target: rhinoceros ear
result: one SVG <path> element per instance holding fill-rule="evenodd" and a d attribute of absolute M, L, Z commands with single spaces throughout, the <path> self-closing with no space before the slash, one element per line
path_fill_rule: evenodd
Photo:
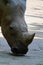
<path fill-rule="evenodd" d="M 33 39 L 35 35 L 35 33 L 31 34 L 28 33 L 24 33 L 23 36 L 25 41 L 24 45 L 28 46 L 33 40 Z"/>
<path fill-rule="evenodd" d="M 10 3 L 9 2 L 9 0 L 3 0 L 4 4 Z"/>

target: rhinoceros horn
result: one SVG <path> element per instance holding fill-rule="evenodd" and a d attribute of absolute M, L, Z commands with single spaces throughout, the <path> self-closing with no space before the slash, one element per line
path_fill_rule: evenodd
<path fill-rule="evenodd" d="M 23 33 L 24 41 L 25 42 L 24 45 L 27 46 L 32 42 L 35 35 L 35 33 L 31 34 L 30 35 L 27 31 L 26 33 Z"/>

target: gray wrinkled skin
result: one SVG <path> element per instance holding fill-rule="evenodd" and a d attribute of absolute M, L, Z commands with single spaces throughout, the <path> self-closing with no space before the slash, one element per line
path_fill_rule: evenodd
<path fill-rule="evenodd" d="M 28 50 L 28 46 L 32 41 L 34 37 L 35 34 L 33 34 L 29 35 L 26 22 L 25 23 L 24 15 L 26 7 L 26 0 L 0 0 L 0 16 L 1 14 L 0 19 L 0 23 L 2 31 L 2 32 L 8 43 L 11 48 L 11 51 L 16 55 L 22 55 L 26 54 Z"/>

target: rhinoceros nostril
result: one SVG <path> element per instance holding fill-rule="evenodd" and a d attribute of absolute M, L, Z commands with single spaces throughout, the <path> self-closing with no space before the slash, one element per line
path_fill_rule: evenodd
<path fill-rule="evenodd" d="M 11 47 L 11 51 L 14 53 L 17 53 L 18 51 L 18 47 L 14 47 L 12 49 Z"/>

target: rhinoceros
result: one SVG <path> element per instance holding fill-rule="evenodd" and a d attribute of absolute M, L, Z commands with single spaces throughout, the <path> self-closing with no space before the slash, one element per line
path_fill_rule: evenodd
<path fill-rule="evenodd" d="M 26 0 L 0 0 L 0 24 L 2 32 L 2 34 L 3 34 L 11 49 L 11 50 L 14 55 L 25 55 L 27 53 L 28 49 L 28 44 L 29 46 L 31 42 L 32 42 L 35 35 L 35 33 L 31 34 L 29 34 L 26 22 L 25 23 L 24 13 L 25 15 L 26 5 Z"/>

